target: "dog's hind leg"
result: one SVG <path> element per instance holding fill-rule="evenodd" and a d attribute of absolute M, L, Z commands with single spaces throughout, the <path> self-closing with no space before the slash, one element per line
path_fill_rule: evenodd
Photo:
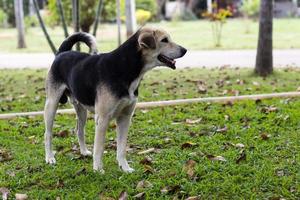
<path fill-rule="evenodd" d="M 45 129 L 45 133 L 44 137 L 45 141 L 45 157 L 46 163 L 53 164 L 55 164 L 56 160 L 55 161 L 54 154 L 52 148 L 52 131 L 54 120 L 58 105 L 60 99 L 65 89 L 65 86 L 61 84 L 59 85 L 54 84 L 48 81 L 46 87 L 46 100 L 44 112 Z"/>
<path fill-rule="evenodd" d="M 117 118 L 116 120 L 117 124 L 117 160 L 119 165 L 124 172 L 128 172 L 130 173 L 134 171 L 134 169 L 130 167 L 127 161 L 126 156 L 126 147 L 127 143 L 128 131 L 130 124 L 131 119 L 135 106 L 135 104 L 134 104 L 124 109 L 124 110 Z"/>
<path fill-rule="evenodd" d="M 77 116 L 77 134 L 80 147 L 80 153 L 85 156 L 89 156 L 93 154 L 87 149 L 85 141 L 85 126 L 87 118 L 87 111 L 83 106 L 76 102 L 74 102 L 73 105 L 75 109 Z"/>

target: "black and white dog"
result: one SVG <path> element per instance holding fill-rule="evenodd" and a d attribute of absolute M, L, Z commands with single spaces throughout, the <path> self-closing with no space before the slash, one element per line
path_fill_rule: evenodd
<path fill-rule="evenodd" d="M 117 127 L 117 162 L 124 172 L 130 172 L 134 171 L 128 164 L 126 157 L 126 148 L 129 125 L 137 102 L 139 84 L 145 73 L 157 66 L 165 66 L 175 69 L 175 59 L 184 56 L 187 50 L 173 42 L 165 31 L 158 29 L 143 27 L 118 48 L 110 53 L 106 53 L 96 54 L 97 51 L 95 38 L 87 33 L 75 33 L 64 41 L 60 47 L 55 59 L 48 73 L 46 81 L 46 100 L 44 113 L 45 127 L 45 144 L 46 162 L 52 164 L 56 162 L 52 148 L 52 130 L 56 111 L 59 103 L 66 103 L 69 98 L 76 111 L 77 117 L 77 131 L 81 155 L 90 155 L 92 154 L 86 147 L 84 136 L 84 129 L 87 118 L 87 109 L 95 114 L 95 134 L 93 156 L 93 169 L 104 173 L 102 159 L 104 150 L 105 134 L 109 124 L 112 119 L 116 119 Z M 71 51 L 73 45 L 78 42 L 83 42 L 90 47 L 92 54 Z"/>

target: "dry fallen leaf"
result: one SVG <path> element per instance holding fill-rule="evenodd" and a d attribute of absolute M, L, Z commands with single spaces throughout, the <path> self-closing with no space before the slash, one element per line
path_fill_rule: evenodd
<path fill-rule="evenodd" d="M 7 150 L 0 149 L 0 162 L 3 162 L 12 160 L 13 158 L 10 152 L 6 151 Z"/>
<path fill-rule="evenodd" d="M 245 145 L 241 143 L 237 143 L 236 145 L 235 143 L 235 147 L 240 148 L 244 148 L 245 146 Z"/>
<path fill-rule="evenodd" d="M 147 165 L 151 165 L 152 163 L 152 159 L 148 156 L 146 156 L 142 161 L 141 159 L 140 164 Z"/>
<path fill-rule="evenodd" d="M 122 191 L 120 194 L 118 199 L 121 200 L 127 200 L 128 196 L 127 192 L 126 191 Z"/>
<path fill-rule="evenodd" d="M 195 168 L 194 170 L 196 163 L 194 160 L 188 160 L 184 166 L 183 169 L 183 171 L 185 171 L 189 177 L 189 178 L 193 178 L 195 174 Z"/>
<path fill-rule="evenodd" d="M 260 83 L 259 83 L 255 81 L 251 82 L 253 83 L 253 85 L 258 87 L 259 85 L 260 87 Z"/>
<path fill-rule="evenodd" d="M 26 194 L 22 194 L 16 193 L 15 196 L 16 200 L 27 200 L 28 199 L 28 195 Z"/>
<path fill-rule="evenodd" d="M 144 200 L 146 197 L 145 192 L 141 192 L 141 193 L 136 194 L 138 195 L 133 196 L 133 198 L 141 200 Z"/>
<path fill-rule="evenodd" d="M 223 133 L 227 132 L 228 129 L 227 126 L 223 126 L 225 127 L 219 127 L 216 131 L 216 132 Z"/>
<path fill-rule="evenodd" d="M 202 198 L 199 196 L 192 196 L 185 199 L 186 200 L 200 200 Z"/>
<path fill-rule="evenodd" d="M 181 189 L 180 185 L 176 185 L 172 186 L 167 186 L 162 189 L 161 188 L 161 193 L 166 194 L 173 194 L 177 192 Z"/>
<path fill-rule="evenodd" d="M 271 136 L 272 135 L 265 133 L 263 133 L 259 136 L 263 139 L 261 140 L 268 140 Z"/>
<path fill-rule="evenodd" d="M 201 122 L 202 120 L 202 118 L 198 118 L 200 119 L 191 120 L 193 119 L 186 119 L 186 122 L 185 120 L 186 124 L 196 124 Z"/>
<path fill-rule="evenodd" d="M 204 94 L 207 92 L 207 87 L 205 85 L 201 84 L 199 84 L 198 87 L 198 92 Z"/>
<path fill-rule="evenodd" d="M 136 189 L 137 189 L 140 190 L 138 189 L 150 188 L 154 186 L 150 183 L 150 182 L 146 180 L 141 180 L 143 181 L 139 181 L 136 187 Z"/>
<path fill-rule="evenodd" d="M 0 189 L 0 193 L 2 194 L 2 198 L 3 200 L 7 200 L 8 198 L 8 196 L 10 192 L 8 188 L 2 187 Z"/>
<path fill-rule="evenodd" d="M 246 160 L 246 152 L 247 151 L 243 150 L 240 152 L 240 156 L 237 158 L 236 162 L 238 165 L 241 161 Z"/>
<path fill-rule="evenodd" d="M 210 154 L 206 155 L 206 156 L 209 160 L 216 161 L 221 161 L 226 162 L 227 161 L 224 157 L 220 156 L 208 155 Z"/>
<path fill-rule="evenodd" d="M 153 174 L 154 170 L 151 166 L 147 165 L 143 165 L 144 167 L 144 173 L 146 173 Z"/>
<path fill-rule="evenodd" d="M 192 147 L 197 146 L 197 144 L 195 143 L 189 142 L 185 142 L 185 143 L 181 145 L 181 149 L 191 148 Z"/>
<path fill-rule="evenodd" d="M 55 134 L 56 137 L 63 137 L 64 138 L 69 136 L 69 131 L 68 130 L 64 130 L 62 131 L 61 131 Z"/>
<path fill-rule="evenodd" d="M 136 154 L 140 155 L 150 153 L 155 152 L 155 148 L 149 148 L 149 149 L 142 151 L 141 151 Z"/>

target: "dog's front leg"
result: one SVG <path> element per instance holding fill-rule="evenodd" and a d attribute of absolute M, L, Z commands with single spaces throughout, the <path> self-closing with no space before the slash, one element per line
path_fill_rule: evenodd
<path fill-rule="evenodd" d="M 134 169 L 130 167 L 127 161 L 126 156 L 126 149 L 128 133 L 129 128 L 132 115 L 135 105 L 132 105 L 124 110 L 119 117 L 118 116 L 116 121 L 117 123 L 117 160 L 119 165 L 124 172 L 128 172 L 130 173 L 134 171 Z"/>
<path fill-rule="evenodd" d="M 110 120 L 108 116 L 104 116 L 104 117 L 97 114 L 95 116 L 95 121 L 96 125 L 95 130 L 95 136 L 93 154 L 93 169 L 102 173 L 104 173 L 103 166 L 103 162 L 102 162 L 104 150 L 105 138 L 106 131 Z"/>

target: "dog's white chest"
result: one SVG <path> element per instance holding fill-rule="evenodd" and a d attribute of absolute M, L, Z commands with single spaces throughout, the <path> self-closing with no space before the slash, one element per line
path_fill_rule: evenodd
<path fill-rule="evenodd" d="M 143 78 L 144 73 L 141 73 L 130 85 L 128 91 L 129 95 L 129 99 L 135 100 L 136 98 L 134 94 L 134 93 L 138 87 L 142 78 Z"/>

